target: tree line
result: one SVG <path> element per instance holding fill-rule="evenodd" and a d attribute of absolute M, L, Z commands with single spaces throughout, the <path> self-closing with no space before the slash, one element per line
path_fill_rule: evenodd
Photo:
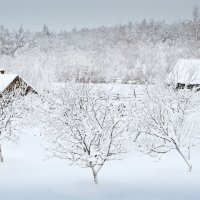
<path fill-rule="evenodd" d="M 19 73 L 31 83 L 36 86 L 38 90 L 47 89 L 50 84 L 57 81 L 65 82 L 71 80 L 75 80 L 78 82 L 92 82 L 96 83 L 101 82 L 121 82 L 126 83 L 145 82 L 154 83 L 158 81 L 163 81 L 172 69 L 176 62 L 180 58 L 200 58 L 200 21 L 199 8 L 195 6 L 192 13 L 193 19 L 182 20 L 172 23 L 168 23 L 164 21 L 146 20 L 139 22 L 131 22 L 127 24 L 118 24 L 114 26 L 106 27 L 103 26 L 89 29 L 83 28 L 79 30 L 75 29 L 68 31 L 57 31 L 52 30 L 46 25 L 39 31 L 32 31 L 24 30 L 22 26 L 17 30 L 10 30 L 3 26 L 0 27 L 0 59 L 1 65 L 11 72 Z"/>

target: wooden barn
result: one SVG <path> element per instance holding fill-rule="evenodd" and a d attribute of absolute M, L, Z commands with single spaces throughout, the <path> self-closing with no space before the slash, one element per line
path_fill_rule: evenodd
<path fill-rule="evenodd" d="M 178 60 L 174 68 L 167 78 L 167 82 L 171 85 L 175 85 L 177 89 L 183 89 L 185 88 L 190 89 L 197 88 L 197 90 L 200 90 L 200 60 L 198 59 L 182 59 Z"/>
<path fill-rule="evenodd" d="M 1 94 L 6 93 L 14 91 L 18 89 L 20 89 L 22 95 L 26 95 L 30 92 L 37 94 L 37 91 L 35 90 L 25 81 L 18 75 L 14 74 L 5 74 L 5 70 L 4 69 L 0 69 L 0 95 L 3 95 Z"/>

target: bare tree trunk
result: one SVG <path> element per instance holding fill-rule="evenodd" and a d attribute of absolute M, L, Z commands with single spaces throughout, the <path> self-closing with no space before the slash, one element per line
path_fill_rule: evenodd
<path fill-rule="evenodd" d="M 192 170 L 192 164 L 190 162 L 184 155 L 178 147 L 177 150 L 181 156 L 184 160 L 188 167 L 189 172 L 193 171 Z"/>
<path fill-rule="evenodd" d="M 1 143 L 0 145 L 0 162 L 3 162 L 3 156 L 2 152 Z"/>
<path fill-rule="evenodd" d="M 95 171 L 94 167 L 90 167 L 92 168 L 92 170 L 94 181 L 95 184 L 98 184 L 97 172 Z"/>

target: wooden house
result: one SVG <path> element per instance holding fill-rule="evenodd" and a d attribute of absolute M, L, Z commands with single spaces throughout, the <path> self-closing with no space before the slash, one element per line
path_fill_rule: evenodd
<path fill-rule="evenodd" d="M 172 71 L 169 75 L 167 79 L 168 84 L 172 85 L 172 84 L 176 86 L 177 89 L 183 89 L 185 88 L 190 89 L 197 88 L 197 90 L 200 90 L 200 60 L 198 59 L 182 59 L 178 60 Z"/>
<path fill-rule="evenodd" d="M 8 93 L 14 91 L 18 89 L 20 89 L 20 93 L 23 95 L 26 95 L 31 92 L 37 94 L 37 91 L 32 88 L 29 84 L 18 75 L 14 74 L 5 74 L 5 70 L 1 69 L 0 70 L 0 95 L 2 95 L 4 93 Z"/>

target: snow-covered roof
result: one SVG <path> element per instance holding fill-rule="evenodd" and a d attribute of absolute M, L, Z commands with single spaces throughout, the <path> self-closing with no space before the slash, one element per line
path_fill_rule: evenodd
<path fill-rule="evenodd" d="M 18 76 L 15 74 L 0 74 L 0 93 L 1 93 L 8 87 L 11 82 L 12 84 L 12 81 Z"/>
<path fill-rule="evenodd" d="M 167 79 L 167 82 L 172 82 L 176 84 L 178 83 L 189 84 L 200 84 L 200 59 L 181 59 L 177 61 L 177 63 L 172 71 L 169 75 Z"/>

